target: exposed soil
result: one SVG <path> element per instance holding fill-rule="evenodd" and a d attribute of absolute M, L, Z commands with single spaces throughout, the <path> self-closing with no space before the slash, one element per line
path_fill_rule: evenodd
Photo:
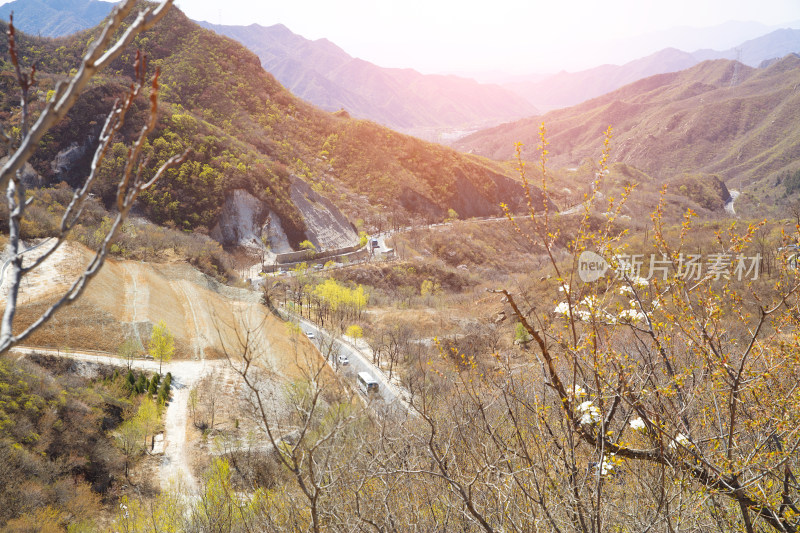
<path fill-rule="evenodd" d="M 245 338 L 259 359 L 258 364 L 268 378 L 264 382 L 276 412 L 284 408 L 282 392 L 285 384 L 304 375 L 305 358 L 312 362 L 319 356 L 304 336 L 291 336 L 286 325 L 259 303 L 259 293 L 223 286 L 186 264 L 150 264 L 131 261 L 108 260 L 76 304 L 60 310 L 50 322 L 26 340 L 25 345 L 51 348 L 48 354 L 63 357 L 66 350 L 70 358 L 101 364 L 120 366 L 125 363 L 120 359 L 80 350 L 100 350 L 113 354 L 126 336 L 135 336 L 146 346 L 153 324 L 163 319 L 176 339 L 176 353 L 173 362 L 163 365 L 163 373 L 173 372 L 173 396 L 164 415 L 165 435 L 164 452 L 158 468 L 158 484 L 164 489 L 177 478 L 192 492 L 198 487 L 192 464 L 192 453 L 209 450 L 190 446 L 200 438 L 190 420 L 188 402 L 190 390 L 206 373 L 217 372 L 225 384 L 223 393 L 227 397 L 220 421 L 226 429 L 235 424 L 245 392 L 237 382 L 238 378 L 224 354 L 229 354 L 235 362 L 244 348 Z M 61 250 L 45 263 L 45 270 L 23 282 L 18 316 L 24 325 L 31 322 L 64 292 L 68 284 L 91 258 L 90 252 L 76 243 L 67 242 Z M 159 371 L 159 362 L 140 359 L 134 362 L 137 368 Z M 255 426 L 247 423 L 241 431 L 251 433 Z"/>

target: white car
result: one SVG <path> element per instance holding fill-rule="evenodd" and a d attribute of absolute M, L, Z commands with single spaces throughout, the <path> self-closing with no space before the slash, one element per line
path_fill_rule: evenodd
<path fill-rule="evenodd" d="M 340 354 L 337 358 L 339 364 L 342 365 L 349 365 L 349 360 L 348 356 L 344 354 Z"/>
<path fill-rule="evenodd" d="M 309 331 L 308 331 L 304 333 L 309 339 L 313 339 L 315 338 L 315 334 L 313 332 Z"/>

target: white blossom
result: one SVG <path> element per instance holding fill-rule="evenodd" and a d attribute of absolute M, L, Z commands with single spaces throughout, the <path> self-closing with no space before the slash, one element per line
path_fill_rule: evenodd
<path fill-rule="evenodd" d="M 619 290 L 619 294 L 624 296 L 633 294 L 633 289 L 629 286 L 621 286 Z"/>
<path fill-rule="evenodd" d="M 645 422 L 640 418 L 636 418 L 632 420 L 629 423 L 632 429 L 637 430 L 644 430 L 646 426 Z"/>
<path fill-rule="evenodd" d="M 575 397 L 579 397 L 586 396 L 587 394 L 586 390 L 582 387 L 578 385 L 574 385 L 574 395 Z"/>
<path fill-rule="evenodd" d="M 645 314 L 635 309 L 627 309 L 620 312 L 619 316 L 619 320 L 625 322 L 645 322 L 646 320 Z"/>
<path fill-rule="evenodd" d="M 679 432 L 671 443 L 670 441 L 669 448 L 672 449 L 676 449 L 680 445 L 687 448 L 691 446 L 691 442 L 687 436 Z"/>
<path fill-rule="evenodd" d="M 635 288 L 647 288 L 649 285 L 649 281 L 645 278 L 639 276 L 634 276 L 631 280 L 631 282 Z"/>
<path fill-rule="evenodd" d="M 558 292 L 565 292 L 565 293 L 569 292 L 570 288 L 571 287 L 567 284 L 562 284 L 564 285 L 559 286 L 558 290 L 560 291 Z"/>
<path fill-rule="evenodd" d="M 566 302 L 561 302 L 554 308 L 554 313 L 566 316 L 569 316 L 569 310 L 570 308 L 568 303 Z"/>
<path fill-rule="evenodd" d="M 613 474 L 616 466 L 616 459 L 614 453 L 610 453 L 606 456 L 604 456 L 600 463 L 595 468 L 599 468 L 600 475 L 606 475 Z"/>
<path fill-rule="evenodd" d="M 593 401 L 585 401 L 578 406 L 578 412 L 581 414 L 580 423 L 584 425 L 588 425 L 600 422 L 600 413 L 599 408 L 593 405 Z"/>

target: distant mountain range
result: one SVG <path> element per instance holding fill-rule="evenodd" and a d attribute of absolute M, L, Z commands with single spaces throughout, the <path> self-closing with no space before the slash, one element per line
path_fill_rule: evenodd
<path fill-rule="evenodd" d="M 325 110 L 332 111 L 343 109 L 356 118 L 366 118 L 401 131 L 431 140 L 447 140 L 475 130 L 551 110 L 581 103 L 652 75 L 683 70 L 709 59 L 736 59 L 752 67 L 800 50 L 800 30 L 787 29 L 777 30 L 724 51 L 704 49 L 689 53 L 671 47 L 622 65 L 605 65 L 575 73 L 562 72 L 544 79 L 534 76 L 501 86 L 481 83 L 464 77 L 421 74 L 411 69 L 388 69 L 353 57 L 325 38 L 312 41 L 294 33 L 284 26 L 222 26 L 199 22 L 203 26 L 240 42 L 258 55 L 263 66 L 294 94 Z M 6 18 L 14 10 L 17 27 L 31 35 L 58 36 L 89 28 L 100 22 L 113 7 L 113 3 L 96 0 L 15 0 L 0 7 L 0 18 Z M 757 23 L 731 22 L 716 27 L 703 29 L 675 28 L 659 37 L 662 41 L 671 35 L 675 42 L 690 43 L 708 42 L 717 44 L 734 41 L 736 35 L 754 35 L 760 27 Z"/>
<path fill-rule="evenodd" d="M 612 160 L 639 168 L 661 183 L 684 172 L 718 174 L 728 186 L 758 191 L 761 199 L 776 194 L 774 186 L 780 175 L 797 170 L 800 152 L 800 55 L 790 54 L 762 68 L 753 68 L 736 61 L 722 60 L 706 61 L 686 70 L 648 77 L 581 104 L 476 133 L 459 141 L 456 148 L 496 159 L 510 159 L 513 155 L 515 142 L 520 141 L 526 146 L 522 157 L 535 158 L 540 123 L 544 122 L 547 128 L 552 167 L 575 167 L 598 158 L 602 147 L 603 132 L 610 124 L 613 128 Z"/>
<path fill-rule="evenodd" d="M 44 37 L 61 37 L 96 26 L 108 15 L 115 3 L 96 0 L 15 0 L 0 6 L 0 19 L 8 21 L 10 15 L 13 11 L 15 19 L 15 26 L 20 30 L 31 35 L 40 35 Z"/>
<path fill-rule="evenodd" d="M 326 110 L 333 111 L 343 108 L 355 117 L 367 118 L 402 131 L 426 128 L 472 128 L 491 125 L 537 113 L 536 109 L 522 98 L 497 85 L 481 84 L 471 79 L 448 75 L 424 75 L 412 69 L 383 68 L 349 55 L 345 51 L 326 39 L 311 41 L 293 33 L 282 24 L 266 27 L 255 24 L 248 26 L 223 26 L 200 22 L 202 26 L 239 41 L 258 55 L 265 69 L 296 95 Z"/>
<path fill-rule="evenodd" d="M 643 58 L 632 61 L 623 65 L 605 65 L 574 73 L 562 72 L 545 79 L 524 80 L 503 85 L 526 99 L 532 104 L 544 110 L 568 107 L 607 93 L 635 81 L 649 76 L 686 69 L 706 60 L 717 59 L 737 60 L 752 67 L 758 67 L 762 62 L 781 57 L 793 52 L 800 52 L 800 30 L 792 29 L 780 29 L 755 39 L 749 40 L 734 48 L 722 51 L 704 49 L 689 53 L 670 47 Z"/>

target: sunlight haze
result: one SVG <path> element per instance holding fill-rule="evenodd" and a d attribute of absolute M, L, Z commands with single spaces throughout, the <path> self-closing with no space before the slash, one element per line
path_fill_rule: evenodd
<path fill-rule="evenodd" d="M 625 62 L 668 46 L 694 45 L 689 36 L 684 42 L 669 42 L 670 37 L 651 34 L 678 27 L 706 28 L 732 21 L 755 22 L 748 38 L 800 21 L 800 4 L 795 0 L 768 0 L 760 2 L 745 0 L 702 2 L 683 0 L 664 2 L 634 0 L 550 2 L 507 1 L 491 3 L 473 1 L 438 1 L 374 2 L 362 0 L 347 0 L 336 2 L 306 1 L 257 3 L 246 1 L 178 0 L 177 5 L 193 19 L 228 25 L 284 24 L 292 31 L 309 39 L 327 38 L 350 54 L 385 67 L 414 68 L 425 73 L 479 72 L 496 71 L 519 73 L 582 69 L 600 64 Z M 714 46 L 715 41 L 700 46 Z M 739 44 L 735 39 L 728 46 Z"/>

